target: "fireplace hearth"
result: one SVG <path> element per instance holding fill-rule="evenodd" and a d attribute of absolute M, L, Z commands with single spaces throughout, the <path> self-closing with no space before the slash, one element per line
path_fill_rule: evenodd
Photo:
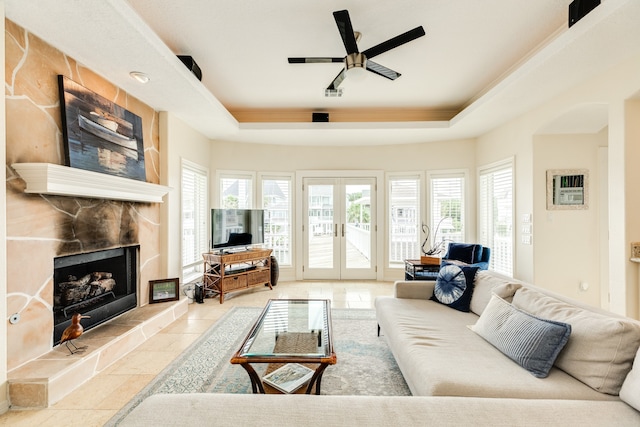
<path fill-rule="evenodd" d="M 54 259 L 54 306 L 53 310 L 54 328 L 53 345 L 59 344 L 64 330 L 70 325 L 73 314 L 80 313 L 91 317 L 81 321 L 85 331 L 95 327 L 137 306 L 138 245 L 59 257 Z"/>

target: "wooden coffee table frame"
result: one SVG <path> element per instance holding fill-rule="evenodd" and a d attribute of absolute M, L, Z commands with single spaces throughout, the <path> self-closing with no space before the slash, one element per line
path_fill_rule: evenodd
<path fill-rule="evenodd" d="M 261 379 L 251 364 L 256 363 L 265 363 L 272 364 L 272 368 L 268 367 L 267 372 L 274 370 L 279 366 L 278 364 L 294 363 L 318 365 L 313 375 L 306 388 L 305 394 L 311 394 L 315 384 L 315 394 L 319 396 L 322 376 L 327 366 L 336 364 L 337 358 L 333 347 L 332 336 L 331 306 L 329 300 L 271 299 L 267 304 L 259 317 L 241 344 L 238 351 L 235 352 L 230 361 L 233 364 L 240 364 L 247 372 L 251 381 L 253 393 L 266 393 L 265 388 Z M 248 340 L 256 333 L 268 311 L 273 301 L 286 301 L 291 302 L 302 301 L 322 301 L 326 303 L 327 322 L 328 356 L 315 356 L 288 354 L 279 354 L 255 356 L 250 355 L 244 356 L 241 354 Z M 276 390 L 271 387 L 267 385 L 270 390 Z"/>

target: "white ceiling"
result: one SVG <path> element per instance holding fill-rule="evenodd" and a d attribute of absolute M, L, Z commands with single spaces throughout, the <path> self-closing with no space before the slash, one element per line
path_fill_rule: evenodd
<path fill-rule="evenodd" d="M 407 0 L 383 3 L 360 0 L 308 2 L 297 0 L 247 1 L 198 0 L 5 0 L 6 16 L 159 111 L 169 111 L 211 139 L 264 143 L 312 145 L 357 145 L 411 143 L 473 137 L 527 111 L 581 81 L 603 71 L 624 58 L 640 54 L 640 3 L 636 0 L 603 0 L 601 5 L 570 29 L 567 24 L 569 0 L 516 1 L 512 0 Z M 370 73 L 361 81 L 344 80 L 342 98 L 324 98 L 324 90 L 340 70 L 341 64 L 287 64 L 287 56 L 345 56 L 345 51 L 331 12 L 347 8 L 355 30 L 364 34 L 358 44 L 361 51 L 417 26 L 423 26 L 427 35 L 376 57 L 376 62 L 403 74 L 394 82 Z M 452 120 L 311 123 L 310 111 L 373 110 L 456 111 Z M 241 110 L 254 110 L 266 117 L 273 108 L 309 112 L 308 123 L 269 122 L 239 123 L 231 113 Z M 594 115 L 606 124 L 606 109 L 594 107 L 586 121 L 569 114 L 575 132 L 593 131 Z M 176 57 L 177 53 L 192 55 L 204 73 L 202 82 L 197 81 Z M 127 75 L 133 70 L 146 72 L 152 80 L 144 86 L 137 83 Z M 555 123 L 549 129 L 566 129 L 566 123 Z"/>

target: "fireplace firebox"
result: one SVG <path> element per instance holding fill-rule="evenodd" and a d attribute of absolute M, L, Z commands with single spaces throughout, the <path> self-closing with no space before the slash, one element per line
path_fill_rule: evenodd
<path fill-rule="evenodd" d="M 71 324 L 71 319 L 74 313 L 80 313 L 91 317 L 81 321 L 85 331 L 95 327 L 137 306 L 137 282 L 139 246 L 136 245 L 54 258 L 54 328 L 53 345 L 59 345 L 63 331 Z"/>

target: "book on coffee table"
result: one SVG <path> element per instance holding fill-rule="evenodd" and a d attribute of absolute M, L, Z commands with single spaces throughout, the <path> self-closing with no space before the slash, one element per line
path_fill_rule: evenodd
<path fill-rule="evenodd" d="M 263 378 L 263 382 L 285 393 L 292 393 L 304 385 L 312 378 L 314 371 L 309 368 L 297 363 L 288 363 L 267 375 Z"/>

